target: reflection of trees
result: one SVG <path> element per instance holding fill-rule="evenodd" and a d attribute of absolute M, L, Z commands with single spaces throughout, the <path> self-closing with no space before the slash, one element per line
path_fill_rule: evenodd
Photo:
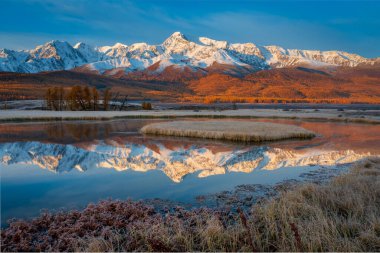
<path fill-rule="evenodd" d="M 108 138 L 111 132 L 113 132 L 113 126 L 109 124 L 86 124 L 64 123 L 56 124 L 47 126 L 46 132 L 50 140 L 57 140 L 65 142 L 78 141 L 85 141 L 97 139 L 103 139 Z"/>
<path fill-rule="evenodd" d="M 123 136 L 125 132 L 130 133 L 132 132 L 137 134 L 139 129 L 146 124 L 152 122 L 145 120 L 131 120 L 100 121 L 73 121 L 53 122 L 18 124 L 0 124 L 0 142 L 33 141 L 40 141 L 66 144 L 84 141 L 100 140 L 116 136 Z"/>

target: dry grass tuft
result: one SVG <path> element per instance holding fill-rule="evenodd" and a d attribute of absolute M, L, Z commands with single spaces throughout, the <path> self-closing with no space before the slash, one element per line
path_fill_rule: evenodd
<path fill-rule="evenodd" d="M 225 121 L 173 121 L 171 122 L 155 123 L 144 126 L 140 131 L 145 134 L 162 135 L 182 137 L 191 137 L 211 139 L 216 139 L 233 141 L 252 142 L 270 141 L 295 138 L 311 138 L 315 136 L 313 132 L 297 126 L 273 123 L 263 122 Z"/>
<path fill-rule="evenodd" d="M 32 221 L 13 221 L 10 227 L 1 231 L 1 251 L 380 251 L 380 158 L 371 158 L 355 166 L 351 173 L 339 176 L 326 185 L 307 184 L 281 194 L 276 198 L 261 204 L 256 204 L 248 214 L 239 209 L 235 212 L 203 209 L 186 210 L 180 207 L 162 214 L 139 202 L 103 201 L 96 205 L 90 205 L 81 212 L 76 211 L 54 214 L 45 214 Z"/>

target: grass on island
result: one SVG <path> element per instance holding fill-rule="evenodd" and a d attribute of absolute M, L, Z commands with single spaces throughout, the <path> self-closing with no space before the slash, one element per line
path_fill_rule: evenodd
<path fill-rule="evenodd" d="M 160 213 L 140 202 L 124 201 L 104 201 L 95 205 L 91 204 L 82 211 L 74 211 L 55 214 L 44 214 L 31 221 L 13 221 L 10 226 L 1 232 L 1 251 L 205 251 L 376 251 L 380 251 L 380 158 L 370 158 L 353 167 L 350 173 L 336 177 L 326 185 L 306 184 L 289 191 L 280 193 L 276 198 L 254 205 L 249 213 L 241 211 L 218 211 L 207 209 L 186 210 L 180 207 Z"/>
<path fill-rule="evenodd" d="M 142 133 L 147 134 L 172 136 L 183 137 L 190 137 L 225 140 L 233 141 L 252 142 L 270 141 L 295 138 L 311 138 L 315 136 L 313 132 L 297 126 L 291 125 L 273 123 L 263 122 L 235 121 L 173 121 L 169 122 L 155 123 L 144 126 L 141 130 Z"/>

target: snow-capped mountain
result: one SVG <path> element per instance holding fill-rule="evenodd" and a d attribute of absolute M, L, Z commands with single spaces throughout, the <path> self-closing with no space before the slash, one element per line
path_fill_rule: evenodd
<path fill-rule="evenodd" d="M 362 64 L 371 65 L 379 62 L 379 58 L 368 59 L 358 55 L 340 51 L 326 51 L 287 49 L 277 46 L 259 46 L 252 43 L 230 43 L 226 41 L 219 41 L 204 37 L 196 39 L 190 39 L 179 32 L 175 32 L 159 45 L 150 45 L 146 43 L 137 43 L 129 45 L 118 43 L 112 46 L 92 47 L 84 43 L 78 43 L 73 47 L 68 42 L 52 41 L 31 50 L 17 51 L 6 49 L 0 49 L 0 71 L 31 73 L 59 70 L 67 70 L 79 67 L 101 73 L 114 69 L 128 72 L 145 70 L 154 65 L 154 71 L 159 72 L 170 66 L 181 68 L 187 67 L 193 70 L 204 69 L 210 67 L 215 63 L 254 70 L 289 67 L 304 65 L 315 66 L 345 66 L 354 67 Z"/>
<path fill-rule="evenodd" d="M 302 166 L 308 167 L 317 165 L 324 166 L 334 166 L 340 164 L 348 164 L 372 155 L 368 153 L 357 153 L 351 150 L 337 151 L 313 151 L 308 153 L 263 146 L 237 150 L 214 152 L 208 148 L 193 146 L 186 148 L 182 147 L 171 149 L 159 144 L 158 150 L 139 144 L 128 144 L 115 146 L 102 143 L 90 146 L 84 149 L 71 145 L 52 144 L 37 142 L 18 142 L 0 144 L 0 163 L 7 164 L 32 164 L 51 171 L 61 173 L 75 169 L 83 172 L 95 168 L 111 168 L 119 171 L 130 170 L 142 172 L 153 170 L 160 170 L 175 182 L 180 182 L 187 174 L 198 173 L 198 177 L 205 177 L 232 172 L 243 172 L 247 173 L 257 170 L 272 170 Z"/>
<path fill-rule="evenodd" d="M 68 42 L 52 41 L 29 51 L 16 51 L 4 49 L 0 51 L 0 71 L 5 71 L 31 73 L 56 70 L 71 69 L 87 63 L 88 61 L 77 49 L 72 47 Z"/>

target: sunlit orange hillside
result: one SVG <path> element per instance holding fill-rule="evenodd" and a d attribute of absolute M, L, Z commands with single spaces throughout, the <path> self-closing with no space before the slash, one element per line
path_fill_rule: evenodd
<path fill-rule="evenodd" d="M 61 71 L 32 74 L 8 73 L 0 73 L 0 96 L 4 99 L 19 99 L 42 98 L 47 88 L 51 86 L 58 86 L 87 85 L 99 88 L 111 87 L 113 92 L 138 99 L 145 98 L 157 99 L 162 101 L 195 102 L 209 103 L 216 102 L 245 102 L 256 103 L 265 102 L 274 103 L 305 102 L 328 103 L 380 103 L 380 67 L 335 68 L 331 69 L 312 69 L 303 67 L 271 69 L 248 73 L 246 72 L 238 73 L 236 69 L 231 70 L 222 66 L 216 66 L 203 70 L 193 71 L 187 68 L 179 69 L 173 67 L 157 73 L 152 69 L 131 74 L 113 72 L 111 76 L 75 71 Z"/>
<path fill-rule="evenodd" d="M 380 69 L 362 69 L 356 70 L 348 69 L 343 69 L 331 72 L 301 68 L 290 68 L 288 69 L 281 69 L 265 70 L 250 74 L 242 78 L 234 77 L 222 74 L 214 74 L 189 82 L 188 87 L 193 90 L 195 95 L 187 99 L 192 100 L 204 100 L 205 102 L 222 101 L 261 102 L 318 102 L 341 103 L 361 102 L 376 103 L 380 102 Z"/>

